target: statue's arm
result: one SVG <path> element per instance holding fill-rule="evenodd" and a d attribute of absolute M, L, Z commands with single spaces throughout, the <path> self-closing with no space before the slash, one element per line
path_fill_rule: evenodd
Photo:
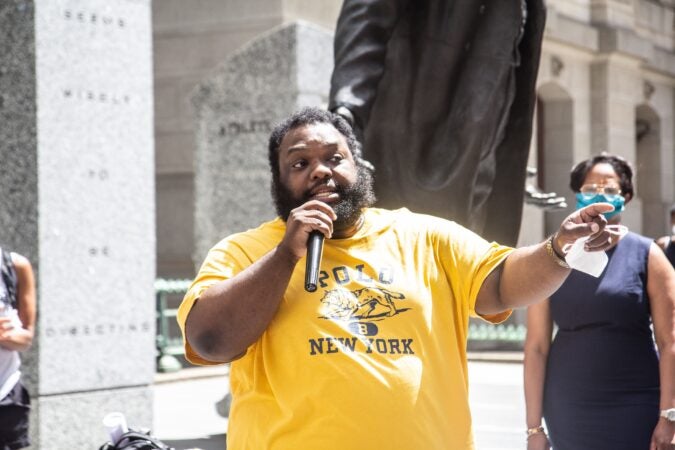
<path fill-rule="evenodd" d="M 352 113 L 356 127 L 362 130 L 367 123 L 379 82 L 383 74 L 387 45 L 399 16 L 402 0 L 345 0 L 337 23 L 334 44 L 335 65 L 332 76 L 329 109 L 333 111 L 340 107 L 345 107 Z"/>

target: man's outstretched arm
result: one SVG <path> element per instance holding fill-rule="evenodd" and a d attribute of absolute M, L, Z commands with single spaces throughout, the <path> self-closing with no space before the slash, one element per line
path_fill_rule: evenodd
<path fill-rule="evenodd" d="M 615 243 L 614 236 L 605 227 L 606 221 L 601 214 L 614 209 L 610 204 L 598 203 L 574 212 L 564 220 L 551 242 L 553 254 L 546 247 L 546 242 L 517 249 L 506 258 L 502 270 L 494 270 L 485 280 L 479 292 L 476 303 L 476 313 L 483 315 L 495 314 L 511 308 L 522 307 L 546 299 L 560 287 L 570 272 L 570 269 L 562 267 L 556 260 L 555 254 L 562 254 L 562 249 L 565 245 L 574 243 L 577 239 L 588 236 L 587 247 L 588 251 L 605 251 Z"/>

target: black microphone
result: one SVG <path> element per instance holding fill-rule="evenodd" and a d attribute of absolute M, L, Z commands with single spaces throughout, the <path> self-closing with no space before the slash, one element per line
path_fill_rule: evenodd
<path fill-rule="evenodd" d="M 305 280 L 305 290 L 308 292 L 313 292 L 317 290 L 318 279 L 323 247 L 324 235 L 318 231 L 313 231 L 309 234 L 307 246 L 307 254 Z"/>

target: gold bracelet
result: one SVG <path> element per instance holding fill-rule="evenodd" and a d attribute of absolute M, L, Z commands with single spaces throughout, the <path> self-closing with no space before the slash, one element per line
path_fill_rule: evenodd
<path fill-rule="evenodd" d="M 553 235 L 547 239 L 545 244 L 546 250 L 550 257 L 560 266 L 567 269 L 571 269 L 570 268 L 563 256 L 558 254 L 553 247 L 553 240 L 555 235 Z"/>
<path fill-rule="evenodd" d="M 541 426 L 526 429 L 527 439 L 536 434 L 543 433 L 545 436 L 546 434 L 543 426 L 539 425 Z"/>

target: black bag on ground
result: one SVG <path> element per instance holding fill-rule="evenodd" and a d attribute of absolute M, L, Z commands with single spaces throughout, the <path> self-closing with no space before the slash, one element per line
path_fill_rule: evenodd
<path fill-rule="evenodd" d="M 148 432 L 131 430 L 123 434 L 116 444 L 108 442 L 99 448 L 99 450 L 175 450 L 165 444 L 155 437 Z"/>

